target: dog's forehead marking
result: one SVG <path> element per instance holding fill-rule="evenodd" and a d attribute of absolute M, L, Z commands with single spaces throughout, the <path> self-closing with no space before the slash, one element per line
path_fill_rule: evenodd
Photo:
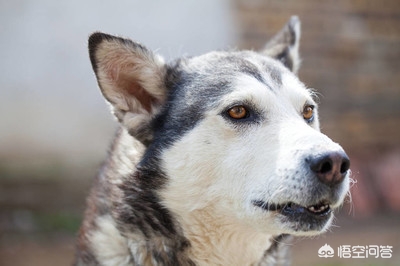
<path fill-rule="evenodd" d="M 266 102 L 277 100 L 276 97 L 279 97 L 281 103 L 290 103 L 295 106 L 302 108 L 305 103 L 315 104 L 312 98 L 310 90 L 306 88 L 304 84 L 291 72 L 285 68 L 278 62 L 272 59 L 263 57 L 256 57 L 254 58 L 246 58 L 246 65 L 252 65 L 252 69 L 257 68 L 257 75 L 253 75 L 254 71 L 250 72 L 246 69 L 233 76 L 230 82 L 232 89 L 230 95 L 226 95 L 226 99 L 233 98 L 240 102 L 240 97 L 245 98 L 259 102 L 263 99 L 265 104 L 265 99 L 271 98 Z"/>
<path fill-rule="evenodd" d="M 272 64 L 268 64 L 267 63 L 266 68 L 267 73 L 269 73 L 271 78 L 278 86 L 282 86 L 282 71 L 277 68 L 277 67 Z"/>
<path fill-rule="evenodd" d="M 233 52 L 213 52 L 187 60 L 185 68 L 188 73 L 209 75 L 206 79 L 213 77 L 219 79 L 226 79 L 229 81 L 235 78 L 238 74 L 243 73 L 254 78 L 268 86 L 271 90 L 282 85 L 282 73 L 289 71 L 277 61 L 252 51 L 237 51 Z"/>
<path fill-rule="evenodd" d="M 272 87 L 260 82 L 254 78 L 245 74 L 239 74 L 232 82 L 235 89 L 229 94 L 225 96 L 223 100 L 221 101 L 222 105 L 229 105 L 233 103 L 238 104 L 247 103 L 251 103 L 263 109 L 267 106 L 272 106 L 268 103 L 273 99 L 275 93 Z"/>

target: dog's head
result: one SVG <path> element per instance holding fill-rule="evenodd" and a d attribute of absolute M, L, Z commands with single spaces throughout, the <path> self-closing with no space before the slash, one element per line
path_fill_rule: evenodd
<path fill-rule="evenodd" d="M 132 41 L 100 33 L 93 34 L 89 41 L 90 56 L 102 93 L 111 105 L 115 116 L 130 133 L 147 147 L 140 167 L 162 173 L 165 179 L 158 192 L 165 206 L 180 218 L 198 210 L 207 210 L 211 218 L 225 217 L 228 223 L 245 225 L 263 232 L 302 234 L 314 234 L 326 230 L 332 219 L 332 211 L 341 204 L 349 188 L 349 160 L 342 148 L 319 131 L 318 109 L 313 92 L 302 84 L 295 75 L 299 65 L 298 51 L 300 31 L 300 21 L 293 16 L 284 29 L 270 41 L 262 52 L 245 51 L 213 52 L 197 57 L 181 59 L 168 64 L 160 57 L 141 45 Z"/>

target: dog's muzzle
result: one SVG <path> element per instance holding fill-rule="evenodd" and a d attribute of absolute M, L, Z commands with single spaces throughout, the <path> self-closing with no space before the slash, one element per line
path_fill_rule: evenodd
<path fill-rule="evenodd" d="M 339 195 L 343 193 L 342 184 L 348 174 L 350 166 L 350 160 L 343 150 L 332 151 L 306 157 L 305 164 L 314 185 L 314 190 L 309 190 L 306 196 L 307 200 L 302 203 L 291 201 L 277 203 L 275 202 L 266 202 L 262 200 L 253 200 L 253 205 L 269 212 L 280 214 L 282 222 L 289 222 L 294 231 L 321 231 L 331 218 L 332 214 L 333 206 L 337 206 L 341 203 Z M 292 195 L 288 195 L 289 200 Z"/>

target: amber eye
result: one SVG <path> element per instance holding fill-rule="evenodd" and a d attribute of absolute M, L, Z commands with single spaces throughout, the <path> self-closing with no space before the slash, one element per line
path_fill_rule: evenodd
<path fill-rule="evenodd" d="M 303 118 L 306 120 L 311 122 L 313 118 L 314 114 L 314 106 L 310 105 L 306 105 L 303 110 L 302 115 L 303 113 Z"/>
<path fill-rule="evenodd" d="M 231 108 L 228 111 L 229 116 L 234 119 L 241 119 L 246 118 L 248 114 L 247 109 L 243 106 L 235 106 Z"/>

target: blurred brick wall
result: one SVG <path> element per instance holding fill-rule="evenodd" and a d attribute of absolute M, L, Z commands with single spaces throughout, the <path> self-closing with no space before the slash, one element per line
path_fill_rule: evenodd
<path fill-rule="evenodd" d="M 300 50 L 303 61 L 299 73 L 300 78 L 307 86 L 317 89 L 320 94 L 322 131 L 344 146 L 352 160 L 352 169 L 357 183 L 353 188 L 353 200 L 355 215 L 361 216 L 381 211 L 400 211 L 400 184 L 397 180 L 400 176 L 400 1 L 396 0 L 369 1 L 363 0 L 329 0 L 325 1 L 313 0 L 306 1 L 254 0 L 234 0 L 234 9 L 239 35 L 239 47 L 246 49 L 259 49 L 264 46 L 266 40 L 280 29 L 292 15 L 298 15 L 302 22 L 302 34 Z"/>

